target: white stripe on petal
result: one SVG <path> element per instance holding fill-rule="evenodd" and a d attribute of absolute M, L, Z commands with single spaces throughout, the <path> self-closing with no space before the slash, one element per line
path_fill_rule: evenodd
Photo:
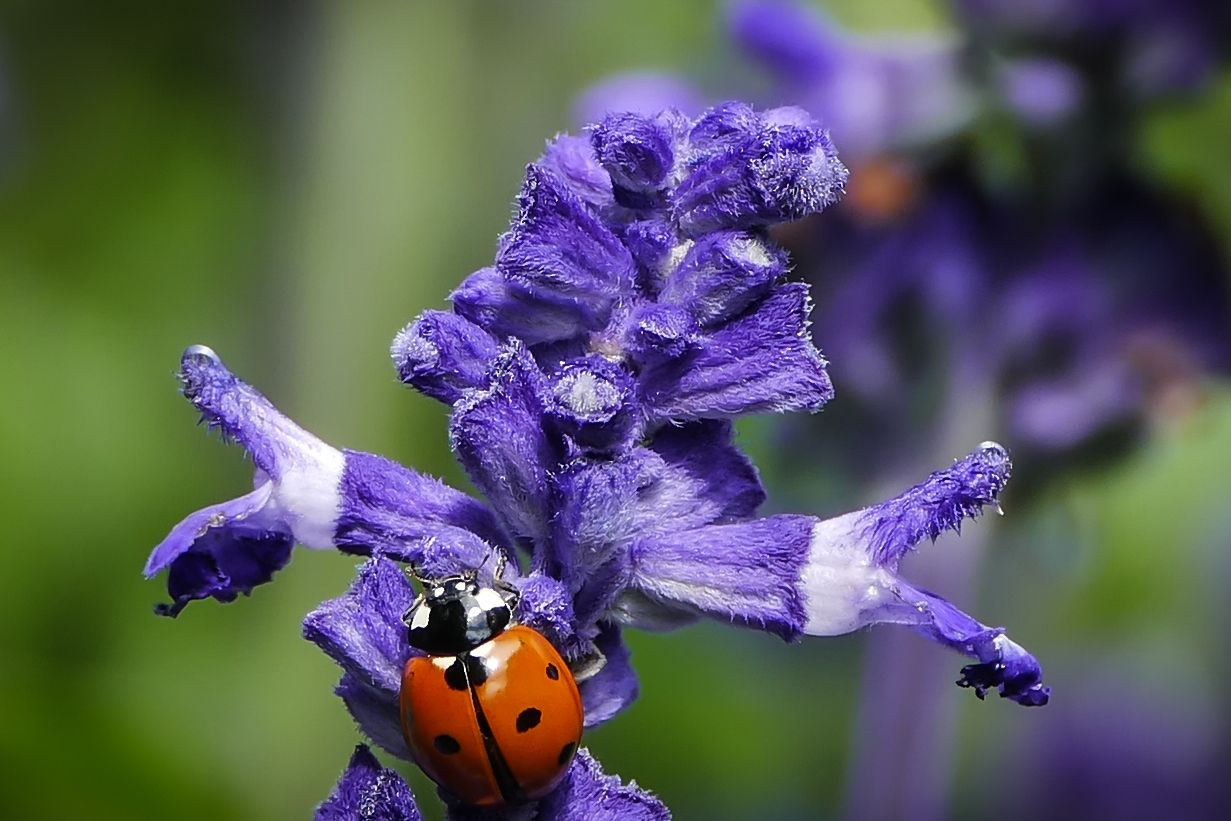
<path fill-rule="evenodd" d="M 801 574 L 800 585 L 807 617 L 804 632 L 810 635 L 827 636 L 848 633 L 873 621 L 878 613 L 900 602 L 894 592 L 896 578 L 892 572 L 876 565 L 866 551 L 866 539 L 859 532 L 859 518 L 867 512 L 860 510 L 817 523 L 813 529 L 808 561 Z"/>
<path fill-rule="evenodd" d="M 300 441 L 294 462 L 284 467 L 275 491 L 275 502 L 291 529 L 296 541 L 307 547 L 321 549 L 334 547 L 334 537 L 342 501 L 340 488 L 345 462 L 343 453 L 312 437 L 304 437 L 312 441 Z"/>

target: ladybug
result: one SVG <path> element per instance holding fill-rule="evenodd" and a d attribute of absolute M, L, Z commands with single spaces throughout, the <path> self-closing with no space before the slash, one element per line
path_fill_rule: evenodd
<path fill-rule="evenodd" d="M 539 632 L 514 621 L 519 592 L 501 579 L 498 566 L 494 586 L 481 586 L 474 572 L 435 581 L 424 580 L 424 590 L 404 616 L 410 645 L 427 655 L 412 657 L 405 667 L 400 694 L 400 710 L 403 733 L 416 762 L 437 783 L 466 803 L 492 808 L 542 798 L 559 783 L 567 771 L 581 740 L 584 715 L 582 700 L 573 674 L 553 645 Z"/>

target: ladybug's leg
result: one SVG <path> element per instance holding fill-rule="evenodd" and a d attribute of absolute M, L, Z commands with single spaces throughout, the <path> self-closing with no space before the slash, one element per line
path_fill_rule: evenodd
<path fill-rule="evenodd" d="M 423 593 L 419 593 L 415 598 L 410 605 L 405 611 L 402 616 L 402 623 L 409 625 L 413 613 L 423 602 L 425 597 Z"/>
<path fill-rule="evenodd" d="M 500 594 L 510 609 L 515 614 L 520 602 L 521 594 L 519 589 L 512 584 L 499 578 L 493 579 L 493 586 Z"/>

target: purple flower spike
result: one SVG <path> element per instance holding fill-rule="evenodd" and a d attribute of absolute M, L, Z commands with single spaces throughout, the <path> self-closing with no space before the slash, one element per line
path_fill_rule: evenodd
<path fill-rule="evenodd" d="M 365 745 L 358 745 L 346 770 L 329 798 L 316 809 L 315 821 L 420 821 L 421 817 L 410 788 L 396 771 L 383 768 Z"/>
<path fill-rule="evenodd" d="M 428 311 L 400 332 L 390 349 L 402 381 L 450 405 L 450 444 L 485 502 L 378 455 L 328 447 L 295 425 L 205 349 L 191 348 L 184 356 L 185 393 L 210 424 L 248 449 L 259 470 L 253 492 L 192 514 L 153 552 L 146 573 L 168 569 L 173 614 L 194 598 L 232 599 L 268 579 L 287 562 L 294 542 L 370 557 L 347 592 L 306 616 L 302 632 L 342 668 L 336 691 L 366 737 L 396 757 L 412 757 L 401 727 L 399 688 L 413 654 L 403 617 L 416 594 L 404 564 L 421 580 L 472 574 L 489 585 L 498 569 L 517 592 L 516 619 L 554 644 L 578 681 L 588 727 L 609 721 L 635 701 L 640 686 L 622 635 L 626 628 L 671 629 L 706 616 L 788 638 L 844 632 L 881 622 L 904 624 L 973 658 L 958 683 L 1031 705 L 1047 701 L 1037 661 L 1004 635 L 899 578 L 896 565 L 906 551 L 995 502 L 1010 473 L 1007 453 L 990 443 L 889 502 L 829 520 L 803 515 L 758 516 L 765 495 L 755 467 L 735 445 L 732 418 L 762 411 L 817 410 L 833 395 L 824 360 L 810 340 L 808 286 L 784 281 L 788 262 L 763 227 L 821 209 L 836 197 L 846 176 L 825 134 L 799 109 L 756 110 L 728 102 L 690 123 L 677 113 L 611 116 L 592 131 L 593 142 L 559 137 L 527 172 L 516 220 L 500 244 L 496 266 L 472 274 L 453 295 L 454 312 Z M 457 805 L 446 782 L 439 790 L 453 819 L 666 819 L 668 811 L 654 796 L 603 772 L 583 749 L 553 791 L 530 804 L 496 810 Z M 418 818 L 410 790 L 361 747 L 318 818 Z M 500 760 L 494 735 L 487 754 Z"/>

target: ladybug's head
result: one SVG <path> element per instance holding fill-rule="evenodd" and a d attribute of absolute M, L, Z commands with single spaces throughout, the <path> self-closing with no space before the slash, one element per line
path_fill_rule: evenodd
<path fill-rule="evenodd" d="M 457 576 L 425 584 L 423 593 L 405 615 L 409 644 L 429 655 L 456 655 L 479 646 L 500 634 L 511 622 L 517 594 L 511 589 L 503 590 L 482 585 L 472 576 Z"/>

